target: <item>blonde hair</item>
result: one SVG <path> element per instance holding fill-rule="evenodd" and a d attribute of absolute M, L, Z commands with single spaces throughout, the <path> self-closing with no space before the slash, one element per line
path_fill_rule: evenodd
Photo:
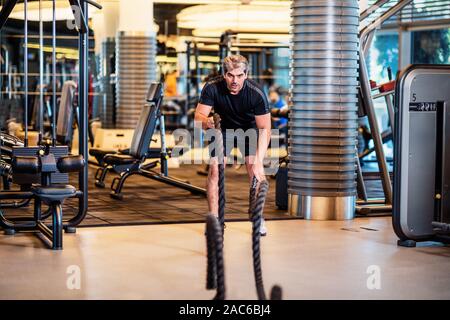
<path fill-rule="evenodd" d="M 242 67 L 243 68 L 245 73 L 247 73 L 249 64 L 247 60 L 244 56 L 240 55 L 236 54 L 238 55 L 231 55 L 224 58 L 222 64 L 222 70 L 223 74 L 224 74 L 230 70 L 234 70 L 234 69 Z"/>

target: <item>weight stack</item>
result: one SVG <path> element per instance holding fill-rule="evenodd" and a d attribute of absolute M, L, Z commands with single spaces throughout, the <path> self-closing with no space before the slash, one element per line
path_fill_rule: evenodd
<path fill-rule="evenodd" d="M 111 74 L 115 72 L 115 38 L 108 38 L 102 43 L 101 60 L 102 62 L 100 67 L 102 76 L 101 88 L 103 95 L 103 100 L 101 104 L 102 108 L 100 114 L 103 129 L 104 128 L 114 128 L 114 123 L 115 107 L 113 87 Z"/>
<path fill-rule="evenodd" d="M 358 44 L 359 7 L 357 0 L 293 0 L 291 7 L 292 60 L 291 69 L 291 88 L 293 105 L 289 116 L 289 145 L 288 186 L 289 202 L 288 209 L 290 214 L 314 220 L 345 220 L 354 218 L 356 195 L 356 168 L 355 164 L 357 129 Z"/>
<path fill-rule="evenodd" d="M 134 129 L 138 121 L 142 108 L 145 103 L 145 97 L 150 83 L 156 80 L 156 55 L 157 47 L 155 35 L 151 36 L 141 33 L 130 33 L 120 32 L 116 39 L 116 80 L 117 114 L 117 120 L 116 124 L 117 128 L 126 129 Z"/>

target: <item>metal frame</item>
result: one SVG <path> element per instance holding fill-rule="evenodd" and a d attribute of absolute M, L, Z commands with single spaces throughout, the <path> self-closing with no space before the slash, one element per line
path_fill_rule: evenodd
<path fill-rule="evenodd" d="M 106 175 L 107 171 L 113 170 L 120 173 L 120 176 L 114 178 L 111 184 L 111 191 L 110 196 L 115 199 L 123 200 L 122 188 L 129 177 L 133 175 L 138 175 L 158 181 L 176 187 L 189 191 L 195 194 L 199 194 L 206 195 L 206 190 L 191 184 L 188 182 L 169 176 L 167 161 L 169 157 L 166 146 L 165 135 L 164 116 L 159 109 L 157 118 L 159 119 L 161 143 L 160 159 L 144 165 L 144 161 L 148 158 L 141 159 L 135 163 L 127 166 L 105 166 L 100 176 L 98 172 L 102 170 L 100 167 L 95 175 L 104 178 Z M 160 166 L 160 172 L 152 170 L 159 162 Z M 101 186 L 104 180 L 97 180 L 96 185 Z"/>
<path fill-rule="evenodd" d="M 358 213 L 366 215 L 373 214 L 388 213 L 392 211 L 392 183 L 383 147 L 383 136 L 386 133 L 381 133 L 379 129 L 374 106 L 367 66 L 365 60 L 367 53 L 377 29 L 387 20 L 396 14 L 414 0 L 402 0 L 397 3 L 371 22 L 360 31 L 360 39 L 361 43 L 360 47 L 359 74 L 360 85 L 359 90 L 360 97 L 363 101 L 363 110 L 368 119 L 370 129 L 374 145 L 373 151 L 375 151 L 385 199 L 368 199 L 360 163 L 360 157 L 356 156 L 357 166 L 357 186 L 358 194 L 361 199 L 357 201 L 356 209 Z M 363 12 L 360 21 L 366 19 L 370 14 L 389 1 L 380 0 Z M 394 126 L 393 115 L 394 113 L 391 101 L 388 101 L 388 93 L 384 94 L 387 103 L 388 113 L 390 120 L 392 134 Z"/>
<path fill-rule="evenodd" d="M 377 162 L 380 169 L 380 176 L 385 196 L 385 199 L 369 199 L 366 191 L 364 179 L 358 155 L 356 156 L 357 168 L 357 186 L 358 194 L 360 198 L 357 202 L 356 211 L 361 214 L 365 215 L 372 214 L 387 213 L 392 210 L 392 187 L 391 180 L 384 152 L 382 136 L 379 130 L 375 112 L 370 94 L 370 89 L 361 80 L 361 87 L 360 89 L 367 104 L 365 109 L 368 119 L 372 137 L 374 144 L 374 150 L 376 154 Z M 363 68 L 360 68 L 360 80 L 366 76 Z M 361 55 L 359 59 L 364 59 Z M 367 99 L 367 93 L 369 96 Z"/>
<path fill-rule="evenodd" d="M 0 31 L 4 26 L 9 16 L 13 10 L 18 1 L 19 0 L 10 0 L 6 2 L 2 9 L 0 13 Z"/>
<path fill-rule="evenodd" d="M 43 213 L 41 211 L 41 200 L 30 191 L 4 191 L 0 192 L 0 200 L 22 200 L 9 205 L 13 207 L 19 207 L 27 205 L 34 198 L 34 218 L 13 217 L 6 219 L 0 209 L 0 225 L 4 230 L 6 234 L 13 234 L 17 231 L 28 230 L 38 231 L 52 242 L 52 249 L 61 249 L 62 245 L 62 232 L 63 228 L 67 233 L 73 233 L 76 231 L 75 227 L 85 218 L 88 207 L 88 168 L 87 164 L 79 174 L 79 189 L 74 196 L 79 199 L 78 213 L 72 218 L 67 221 L 62 221 L 62 212 L 59 205 L 50 204 L 50 209 Z M 79 90 L 79 112 L 80 116 L 79 127 L 79 153 L 87 160 L 88 154 L 88 136 L 87 132 L 88 122 L 88 49 L 89 42 L 88 36 L 88 29 L 82 26 L 87 26 L 88 12 L 88 4 L 92 4 L 101 9 L 101 6 L 91 0 L 73 0 L 70 4 L 79 6 L 81 16 L 82 24 L 79 30 L 79 82 L 78 86 Z M 0 31 L 17 2 L 16 0 L 10 0 L 5 5 L 0 13 Z M 51 215 L 53 216 L 53 227 L 47 225 L 42 221 Z M 28 40 L 28 35 L 26 13 L 25 9 L 25 44 Z M 55 23 L 53 26 L 53 46 L 55 43 Z M 55 118 L 53 113 L 52 121 L 53 123 L 53 134 L 55 129 Z M 28 76 L 28 69 L 26 66 L 25 71 L 25 80 Z M 25 129 L 26 134 L 25 143 L 28 143 L 27 129 Z M 53 77 L 57 73 L 54 64 Z M 40 34 L 42 39 L 42 26 L 40 26 Z M 24 92 L 28 93 L 27 85 Z M 41 67 L 41 80 L 43 72 Z M 27 46 L 25 46 L 25 52 L 27 52 Z M 53 139 L 57 136 L 53 135 Z M 55 89 L 53 93 L 55 95 Z"/>
<path fill-rule="evenodd" d="M 365 27 L 360 31 L 360 38 L 362 51 L 365 54 L 367 54 L 368 49 L 370 46 L 372 39 L 370 35 L 386 21 L 390 18 L 396 14 L 401 10 L 407 5 L 414 0 L 400 0 L 397 4 L 390 8 L 385 12 L 377 18 L 371 22 Z M 387 2 L 382 1 L 378 2 L 383 2 L 382 5 Z"/>

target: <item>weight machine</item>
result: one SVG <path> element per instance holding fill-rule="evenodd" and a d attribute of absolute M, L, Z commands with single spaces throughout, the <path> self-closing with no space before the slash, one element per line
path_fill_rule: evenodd
<path fill-rule="evenodd" d="M 40 62 L 40 82 L 39 143 L 38 147 L 30 147 L 28 143 L 28 126 L 25 124 L 25 133 L 24 146 L 12 146 L 12 176 L 13 182 L 21 186 L 20 190 L 0 191 L 0 200 L 20 200 L 20 203 L 12 203 L 11 207 L 20 207 L 26 205 L 29 201 L 34 200 L 34 212 L 33 217 L 12 217 L 6 218 L 0 209 L 0 225 L 8 235 L 19 231 L 30 230 L 40 233 L 50 242 L 53 249 L 62 249 L 62 231 L 69 233 L 75 233 L 76 227 L 85 217 L 88 205 L 88 169 L 84 160 L 88 155 L 88 109 L 88 17 L 88 4 L 93 5 L 101 9 L 100 5 L 91 0 L 69 0 L 68 4 L 74 9 L 76 26 L 79 32 L 78 44 L 79 48 L 78 100 L 79 108 L 79 156 L 68 156 L 68 146 L 57 146 L 56 121 L 55 109 L 56 105 L 56 81 L 53 81 L 53 86 L 51 122 L 52 130 L 51 140 L 44 140 L 43 135 L 43 106 L 44 102 L 43 87 L 43 23 L 41 18 L 39 24 Z M 28 124 L 28 31 L 27 0 L 24 4 L 25 44 L 24 65 L 25 83 L 25 93 L 24 122 Z M 65 198 L 78 198 L 78 211 L 76 215 L 67 221 L 63 221 L 61 205 Z M 56 78 L 56 14 L 56 5 L 54 0 L 53 5 L 52 45 L 53 71 L 52 79 Z M 5 24 L 18 0 L 8 0 L 0 12 L 0 30 Z M 78 188 L 68 185 L 68 172 L 78 172 Z M 44 221 L 49 216 L 53 216 L 52 225 L 47 225 Z M 49 208 L 46 212 L 42 212 L 41 203 L 47 203 Z M 2 203 L 0 208 L 5 208 Z"/>

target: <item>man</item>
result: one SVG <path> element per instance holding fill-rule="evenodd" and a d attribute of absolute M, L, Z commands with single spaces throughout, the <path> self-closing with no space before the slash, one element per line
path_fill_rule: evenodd
<path fill-rule="evenodd" d="M 222 75 L 209 81 L 204 87 L 195 113 L 195 121 L 202 124 L 202 129 L 210 129 L 214 128 L 213 118 L 208 116 L 213 107 L 214 112 L 220 114 L 224 149 L 224 164 L 232 149 L 237 144 L 245 160 L 249 180 L 250 184 L 255 176 L 259 182 L 265 179 L 263 161 L 270 141 L 271 125 L 270 107 L 267 98 L 260 87 L 252 80 L 248 79 L 248 61 L 242 55 L 234 55 L 225 57 L 222 63 Z M 207 192 L 209 211 L 217 216 L 218 212 L 218 159 L 213 151 L 211 157 L 207 182 Z M 260 231 L 261 235 L 266 235 L 266 227 L 263 219 Z M 247 134 L 248 141 L 243 135 L 235 134 L 243 131 Z M 255 138 L 252 142 L 252 133 Z"/>

